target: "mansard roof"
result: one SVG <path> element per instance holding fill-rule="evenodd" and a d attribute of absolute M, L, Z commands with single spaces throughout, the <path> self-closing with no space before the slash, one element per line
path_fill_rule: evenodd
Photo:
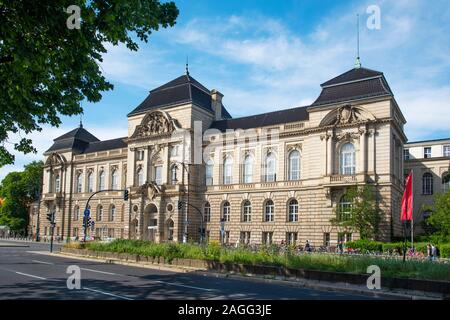
<path fill-rule="evenodd" d="M 394 96 L 382 72 L 377 71 L 365 68 L 354 68 L 332 79 L 321 84 L 322 90 L 318 98 L 313 103 L 311 106 L 319 106 L 323 105 L 350 101 L 381 96 Z"/>
<path fill-rule="evenodd" d="M 80 125 L 80 127 L 70 131 L 55 139 L 53 145 L 43 154 L 47 154 L 52 152 L 65 150 L 69 150 L 76 154 L 95 152 L 114 149 L 123 148 L 127 146 L 127 143 L 123 140 L 127 138 L 120 138 L 102 141 L 101 141 L 85 129 Z"/>
<path fill-rule="evenodd" d="M 208 89 L 188 74 L 185 74 L 161 86 L 151 90 L 149 94 L 144 101 L 128 114 L 129 116 L 146 112 L 150 110 L 163 107 L 172 106 L 189 103 L 193 103 L 200 107 L 212 112 L 212 99 L 210 90 Z M 222 113 L 225 118 L 231 118 L 231 117 L 227 110 L 222 105 Z"/>
<path fill-rule="evenodd" d="M 246 129 L 262 127 L 281 124 L 284 123 L 303 121 L 309 120 L 309 115 L 307 111 L 308 106 L 302 106 L 304 107 L 299 107 L 288 109 L 271 112 L 250 116 L 238 118 L 215 121 L 212 123 L 211 128 L 214 128 L 224 132 L 228 129 Z"/>

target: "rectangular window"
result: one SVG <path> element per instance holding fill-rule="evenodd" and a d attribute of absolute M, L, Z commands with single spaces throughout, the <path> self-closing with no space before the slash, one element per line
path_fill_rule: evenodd
<path fill-rule="evenodd" d="M 161 185 L 162 183 L 162 166 L 156 166 L 155 169 L 155 181 L 157 185 Z"/>
<path fill-rule="evenodd" d="M 431 158 L 431 147 L 424 147 L 424 158 Z"/>
<path fill-rule="evenodd" d="M 240 243 L 243 244 L 248 244 L 250 243 L 250 239 L 251 233 L 248 231 L 242 231 L 244 232 L 240 232 Z"/>
<path fill-rule="evenodd" d="M 327 247 L 330 245 L 330 233 L 324 233 L 323 236 L 323 245 Z"/>
<path fill-rule="evenodd" d="M 144 150 L 138 150 L 136 156 L 137 160 L 141 161 L 142 160 L 144 159 Z"/>
<path fill-rule="evenodd" d="M 404 160 L 409 160 L 410 158 L 410 156 L 409 149 L 405 149 L 403 150 Z"/>
<path fill-rule="evenodd" d="M 351 241 L 352 241 L 352 234 L 350 233 L 338 233 L 338 241 L 343 242 L 341 243 L 345 243 Z"/>
<path fill-rule="evenodd" d="M 206 185 L 209 186 L 213 185 L 213 165 L 211 164 L 207 164 L 206 167 Z"/>
<path fill-rule="evenodd" d="M 286 242 L 288 245 L 292 245 L 295 246 L 297 242 L 298 237 L 298 233 L 296 232 L 287 232 L 286 235 Z"/>
<path fill-rule="evenodd" d="M 273 236 L 273 232 L 263 232 L 262 235 L 262 243 L 265 245 L 271 245 L 272 243 Z"/>
<path fill-rule="evenodd" d="M 443 156 L 446 157 L 450 157 L 450 145 L 447 145 L 443 147 Z"/>

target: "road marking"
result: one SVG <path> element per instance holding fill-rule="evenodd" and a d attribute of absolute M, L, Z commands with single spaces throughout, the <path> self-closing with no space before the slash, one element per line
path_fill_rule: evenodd
<path fill-rule="evenodd" d="M 116 273 L 107 272 L 98 270 L 91 269 L 85 268 L 79 268 L 82 270 L 93 272 L 104 274 L 111 275 L 116 275 Z"/>
<path fill-rule="evenodd" d="M 156 280 L 153 281 L 155 282 L 168 285 L 183 287 L 187 288 L 200 290 L 207 291 L 214 291 L 214 289 L 211 289 L 199 287 L 186 285 L 174 283 L 162 281 Z"/>
<path fill-rule="evenodd" d="M 45 278 L 29 274 L 18 272 L 14 272 L 17 274 L 30 277 L 35 278 L 42 280 L 48 280 Z"/>
<path fill-rule="evenodd" d="M 37 260 L 32 260 L 32 262 L 41 263 L 41 264 L 54 265 L 54 263 L 48 262 Z"/>
<path fill-rule="evenodd" d="M 115 297 L 118 298 L 126 300 L 134 300 L 134 299 L 127 297 L 114 294 L 98 290 L 90 288 L 84 287 L 82 288 L 85 290 L 86 290 L 102 294 Z"/>

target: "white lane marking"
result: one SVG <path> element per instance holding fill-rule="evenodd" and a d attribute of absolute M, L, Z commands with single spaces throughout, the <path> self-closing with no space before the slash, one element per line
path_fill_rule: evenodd
<path fill-rule="evenodd" d="M 41 264 L 54 265 L 54 263 L 48 262 L 37 260 L 32 260 L 32 262 L 41 263 Z"/>
<path fill-rule="evenodd" d="M 97 270 L 85 268 L 79 268 L 82 270 L 93 272 L 104 274 L 111 275 L 118 275 L 115 273 L 108 272 Z"/>
<path fill-rule="evenodd" d="M 86 290 L 102 294 L 115 297 L 118 298 L 126 300 L 134 300 L 134 299 L 127 297 L 114 294 L 98 290 L 90 288 L 84 287 L 82 288 L 85 290 Z"/>
<path fill-rule="evenodd" d="M 193 289 L 208 291 L 214 291 L 214 289 L 211 289 L 199 287 L 186 285 L 174 283 L 162 281 L 156 280 L 153 281 L 155 282 L 168 285 L 183 287 Z"/>
<path fill-rule="evenodd" d="M 14 272 L 17 274 L 30 277 L 35 278 L 42 280 L 47 280 L 46 278 L 33 275 L 19 272 Z"/>

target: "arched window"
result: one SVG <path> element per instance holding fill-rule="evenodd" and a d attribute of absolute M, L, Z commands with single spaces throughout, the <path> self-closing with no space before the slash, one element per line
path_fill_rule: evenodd
<path fill-rule="evenodd" d="M 93 193 L 93 173 L 91 172 L 89 172 L 87 182 L 88 182 L 87 185 L 87 192 L 91 193 L 92 191 Z"/>
<path fill-rule="evenodd" d="M 242 220 L 244 222 L 250 222 L 251 220 L 251 212 L 252 210 L 251 203 L 249 200 L 245 200 L 243 203 Z"/>
<path fill-rule="evenodd" d="M 213 185 L 213 161 L 210 159 L 209 159 L 206 164 L 206 166 L 205 171 L 206 169 L 205 178 L 205 182 L 207 186 Z"/>
<path fill-rule="evenodd" d="M 351 218 L 351 214 L 352 206 L 353 202 L 351 198 L 346 195 L 343 195 L 340 199 L 338 207 L 338 217 L 337 217 L 339 221 L 346 221 L 350 219 Z"/>
<path fill-rule="evenodd" d="M 288 180 L 299 180 L 300 178 L 300 153 L 298 150 L 294 150 L 289 153 L 288 162 Z"/>
<path fill-rule="evenodd" d="M 427 172 L 425 173 L 424 173 L 422 178 L 423 194 L 426 195 L 432 195 L 433 193 L 433 177 L 431 173 Z"/>
<path fill-rule="evenodd" d="M 288 206 L 288 222 L 297 222 L 298 220 L 298 201 L 295 199 L 293 199 L 289 201 Z"/>
<path fill-rule="evenodd" d="M 346 143 L 341 147 L 340 156 L 340 174 L 345 175 L 351 175 L 355 174 L 355 149 L 353 144 L 351 143 Z"/>
<path fill-rule="evenodd" d="M 76 178 L 76 191 L 77 193 L 81 193 L 82 191 L 82 180 L 83 178 L 82 173 L 79 173 Z"/>
<path fill-rule="evenodd" d="M 442 183 L 443 191 L 446 192 L 449 190 L 450 190 L 450 172 L 446 173 L 445 173 L 442 178 Z"/>
<path fill-rule="evenodd" d="M 276 158 L 274 154 L 274 153 L 271 152 L 267 154 L 265 160 L 265 181 L 267 182 L 271 182 L 276 181 Z"/>
<path fill-rule="evenodd" d="M 178 182 L 177 171 L 177 165 L 173 164 L 170 168 L 170 184 L 174 185 Z"/>
<path fill-rule="evenodd" d="M 111 185 L 112 189 L 117 190 L 119 189 L 119 176 L 118 171 L 117 169 L 113 169 L 111 176 Z"/>
<path fill-rule="evenodd" d="M 222 208 L 222 217 L 224 220 L 225 221 L 230 221 L 231 209 L 230 203 L 227 201 L 223 203 Z"/>
<path fill-rule="evenodd" d="M 244 160 L 243 171 L 243 182 L 246 183 L 252 183 L 253 181 L 253 158 L 251 155 L 247 155 Z"/>
<path fill-rule="evenodd" d="M 103 215 L 103 209 L 102 205 L 99 205 L 97 208 L 97 218 L 96 220 L 98 221 L 102 221 Z"/>
<path fill-rule="evenodd" d="M 210 222 L 211 218 L 211 207 L 209 202 L 206 202 L 204 206 L 203 217 L 204 218 L 204 222 Z"/>
<path fill-rule="evenodd" d="M 105 190 L 105 174 L 103 170 L 101 172 L 100 170 L 99 177 L 99 184 L 98 182 L 99 187 L 99 191 L 104 190 Z"/>
<path fill-rule="evenodd" d="M 109 217 L 109 221 L 114 221 L 115 219 L 116 209 L 114 205 L 111 205 L 110 210 Z"/>
<path fill-rule="evenodd" d="M 274 221 L 274 204 L 272 200 L 270 199 L 266 201 L 264 208 L 264 221 L 266 222 L 270 222 Z"/>
<path fill-rule="evenodd" d="M 137 186 L 140 186 L 144 184 L 144 180 L 143 169 L 141 168 L 140 167 L 137 171 Z"/>
<path fill-rule="evenodd" d="M 231 184 L 232 182 L 232 170 L 233 162 L 231 157 L 229 156 L 225 158 L 223 165 L 223 183 L 226 184 Z"/>
<path fill-rule="evenodd" d="M 74 221 L 78 221 L 79 220 L 79 216 L 80 210 L 79 206 L 75 206 L 74 208 L 73 215 L 73 219 Z"/>
<path fill-rule="evenodd" d="M 55 179 L 55 192 L 58 193 L 61 191 L 60 176 L 59 174 L 56 174 Z"/>

